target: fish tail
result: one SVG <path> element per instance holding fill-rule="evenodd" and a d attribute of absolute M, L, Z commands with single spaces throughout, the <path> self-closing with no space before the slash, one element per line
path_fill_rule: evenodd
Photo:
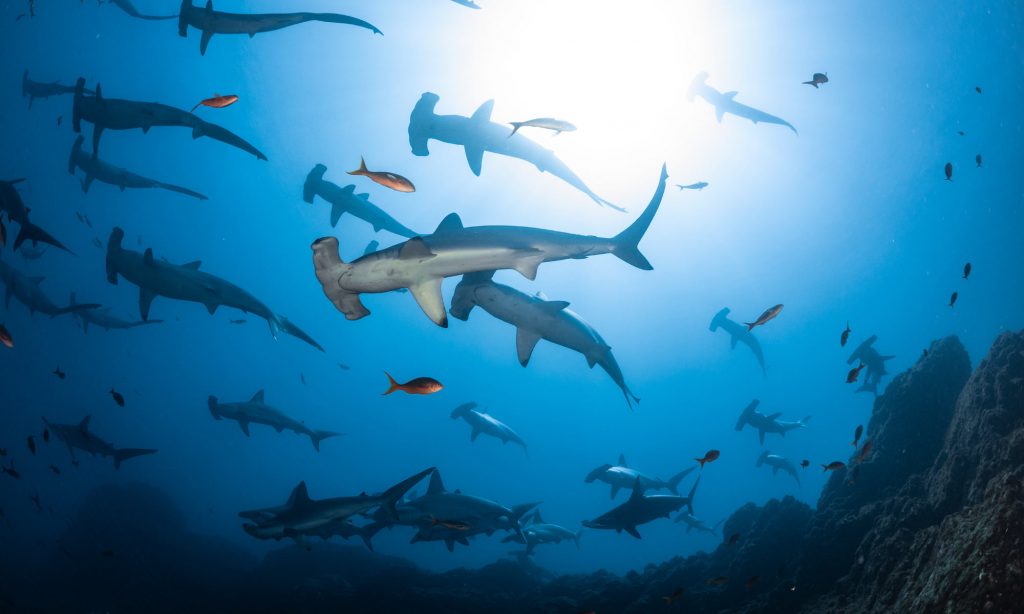
<path fill-rule="evenodd" d="M 389 373 L 385 371 L 385 375 L 387 376 L 389 383 L 389 387 L 386 391 L 382 396 L 385 396 L 390 394 L 397 390 L 401 389 L 401 385 L 392 378 Z"/>
<path fill-rule="evenodd" d="M 747 326 L 747 330 L 748 332 L 752 330 L 756 325 L 756 321 L 755 323 L 744 323 L 745 326 Z"/>
<path fill-rule="evenodd" d="M 510 122 L 510 125 L 512 125 L 513 129 L 508 138 L 516 134 L 518 130 L 522 127 L 523 123 L 521 122 Z"/>
<path fill-rule="evenodd" d="M 817 89 L 818 89 L 818 84 L 813 81 L 809 81 L 805 82 L 801 82 L 804 84 L 811 85 Z"/>
<path fill-rule="evenodd" d="M 204 103 L 200 102 L 198 102 L 192 109 L 191 108 L 189 112 L 192 113 L 200 106 Z"/>
<path fill-rule="evenodd" d="M 650 270 L 654 268 L 639 250 L 639 243 L 644 236 L 660 206 L 665 190 L 668 175 L 665 165 L 663 165 L 656 190 L 650 202 L 638 218 L 627 228 L 611 239 L 612 246 L 611 253 L 627 263 L 642 270 Z"/>

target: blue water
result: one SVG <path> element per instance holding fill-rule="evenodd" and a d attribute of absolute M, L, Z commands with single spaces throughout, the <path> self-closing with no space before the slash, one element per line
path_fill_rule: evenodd
<path fill-rule="evenodd" d="M 704 469 L 695 514 L 713 525 L 744 503 L 792 495 L 813 505 L 826 478 L 818 465 L 848 458 L 854 429 L 870 417 L 873 397 L 845 383 L 850 349 L 873 333 L 893 375 L 914 363 L 933 338 L 956 334 L 977 362 L 997 333 L 1024 326 L 1020 99 L 1024 93 L 1023 10 L 1016 2 L 858 3 L 660 2 L 608 3 L 486 2 L 476 12 L 444 0 L 357 2 L 303 1 L 301 9 L 353 14 L 381 28 L 384 37 L 343 25 L 314 23 L 249 37 L 215 36 L 202 57 L 196 30 L 176 37 L 176 22 L 137 21 L 110 5 L 39 2 L 36 18 L 16 20 L 26 2 L 0 4 L 0 177 L 28 179 L 17 186 L 35 221 L 79 255 L 52 250 L 30 262 L 4 248 L 3 260 L 45 281 L 41 287 L 59 304 L 72 292 L 132 320 L 139 314 L 137 288 L 105 280 L 103 243 L 115 225 L 126 229 L 125 245 L 179 263 L 202 259 L 202 268 L 250 291 L 325 346 L 323 354 L 291 337 L 272 338 L 263 320 L 226 308 L 211 316 L 201 305 L 156 298 L 151 315 L 165 323 L 126 331 L 82 330 L 71 317 L 32 316 L 13 300 L 0 319 L 15 337 L 15 349 L 0 348 L 0 439 L 23 476 L 19 482 L 0 475 L 2 507 L 18 531 L 0 528 L 4 549 L 31 564 L 44 556 L 87 492 L 104 483 L 145 481 L 170 493 L 193 531 L 225 537 L 258 554 L 285 546 L 245 535 L 237 511 L 280 504 L 303 479 L 314 498 L 379 491 L 428 466 L 438 466 L 448 486 L 509 505 L 540 500 L 545 520 L 575 529 L 611 507 L 607 485 L 582 483 L 589 470 L 625 454 L 631 466 L 666 479 L 714 447 L 723 455 Z M 313 272 L 309 246 L 318 236 L 338 236 L 344 260 L 355 259 L 372 238 L 389 247 L 402 239 L 347 216 L 332 230 L 325 201 L 302 202 L 302 181 L 315 163 L 328 165 L 327 180 L 350 184 L 410 228 L 427 234 L 453 210 L 468 225 L 509 224 L 607 236 L 621 231 L 647 205 L 664 161 L 671 178 L 661 209 L 640 246 L 655 270 L 639 271 L 611 255 L 543 264 L 536 282 L 503 270 L 496 281 L 566 302 L 605 337 L 641 403 L 631 412 L 609 377 L 573 352 L 541 341 L 526 369 L 516 362 L 514 329 L 479 310 L 444 330 L 426 319 L 409 294 L 365 295 L 372 316 L 350 323 L 325 299 Z M 139 173 L 204 192 L 211 200 L 95 184 L 86 195 L 65 167 L 72 134 L 70 95 L 36 101 L 30 111 L 18 85 L 25 67 L 37 81 L 102 83 L 105 96 L 161 102 L 185 109 L 217 92 L 241 97 L 233 107 L 196 111 L 258 146 L 269 162 L 179 128 L 105 133 L 101 158 Z M 495 97 L 495 122 L 550 115 L 576 122 L 580 130 L 553 137 L 539 131 L 523 133 L 558 154 L 593 190 L 630 212 L 613 212 L 523 161 L 485 154 L 481 177 L 472 176 L 461 148 L 432 140 L 429 157 L 412 156 L 406 132 L 411 109 L 424 91 L 439 94 L 438 113 L 469 116 L 484 101 Z M 683 531 L 683 525 L 662 520 L 640 527 L 643 540 L 608 531 L 585 530 L 580 551 L 569 544 L 538 547 L 536 562 L 557 572 L 630 569 L 715 546 L 722 537 Z M 121 446 L 160 449 L 115 471 L 107 460 L 85 458 L 73 469 L 63 446 L 52 442 L 31 457 L 23 438 L 41 431 L 40 416 L 70 424 L 91 413 L 95 433 Z M 247 439 L 234 422 L 212 420 L 205 398 L 242 402 L 261 388 L 269 403 L 318 428 L 345 432 L 315 452 L 306 438 L 256 425 Z M 412 530 L 399 527 L 375 537 L 375 548 L 433 569 L 483 565 L 519 548 L 483 536 L 449 554 L 441 543 L 408 544 Z M 768 440 L 766 448 L 810 465 L 801 483 L 753 466 L 762 449 L 755 432 L 732 429 L 739 411 L 754 397 L 787 420 L 812 415 L 808 428 Z M 786 118 L 799 132 L 729 116 L 717 124 L 712 106 L 685 98 L 686 87 L 700 69 L 720 91 L 739 90 L 737 100 Z M 707 330 L 712 316 L 725 306 L 742 322 L 782 302 L 780 317 L 755 331 L 766 353 L 766 375 L 744 346 L 730 351 L 727 334 Z M 472 400 L 513 428 L 529 443 L 529 452 L 483 437 L 471 444 L 468 425 L 447 417 L 453 406 Z M 416 183 L 417 192 L 403 195 L 347 174 L 364 155 L 370 168 L 399 172 Z M 387 395 L 384 369 L 400 380 L 431 375 L 446 387 L 434 396 Z M 219 1 L 219 11 L 298 10 L 289 3 Z M 175 14 L 173 0 L 135 0 L 140 11 Z M 827 72 L 831 81 L 817 90 L 802 84 L 814 72 Z M 36 514 L 28 497 L 35 492 L 53 513 Z M 105 393 L 113 385 L 127 397 L 122 410 Z M 711 184 L 699 193 L 673 187 L 698 181 Z M 838 345 L 847 320 L 853 330 L 850 346 Z M 93 230 L 77 222 L 75 211 L 89 215 Z M 955 167 L 953 182 L 944 181 L 943 164 Z M 458 281 L 445 281 L 446 301 Z"/>

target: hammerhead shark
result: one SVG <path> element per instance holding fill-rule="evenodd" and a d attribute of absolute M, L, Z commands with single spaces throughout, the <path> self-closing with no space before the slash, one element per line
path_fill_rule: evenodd
<path fill-rule="evenodd" d="M 447 277 L 497 269 L 513 269 L 532 281 L 541 263 L 569 259 L 582 259 L 595 255 L 611 253 L 637 268 L 649 271 L 653 268 L 639 250 L 638 245 L 658 210 L 664 193 L 667 173 L 663 165 L 657 190 L 644 212 L 626 229 L 614 237 L 602 238 L 527 227 L 501 226 L 464 227 L 458 214 L 452 213 L 445 217 L 433 234 L 414 238 L 386 249 L 362 256 L 348 264 L 340 259 L 338 238 L 322 237 L 312 244 L 314 270 L 326 296 L 350 320 L 361 319 L 371 312 L 360 302 L 360 294 L 385 292 L 407 287 L 425 314 L 439 326 L 447 327 L 448 319 L 441 291 L 442 280 Z"/>
<path fill-rule="evenodd" d="M 724 308 L 713 317 L 709 328 L 713 332 L 720 328 L 724 329 L 730 336 L 730 345 L 733 350 L 741 342 L 750 348 L 762 369 L 762 373 L 766 373 L 763 351 L 758 340 L 746 326 L 732 320 L 727 317 L 730 312 L 730 308 Z"/>
<path fill-rule="evenodd" d="M 671 513 L 677 511 L 685 506 L 693 513 L 692 501 L 700 481 L 698 477 L 687 497 L 675 495 L 644 495 L 645 490 L 639 479 L 635 482 L 631 495 L 627 501 L 593 520 L 582 522 L 585 527 L 597 529 L 610 529 L 620 533 L 624 531 L 638 539 L 642 539 L 636 527 L 660 518 L 669 518 Z"/>
<path fill-rule="evenodd" d="M 717 534 L 720 527 L 724 520 L 718 522 L 713 527 L 709 527 L 703 520 L 697 518 L 691 513 L 681 513 L 675 517 L 674 522 L 678 523 L 683 521 L 687 525 L 686 532 L 688 533 L 692 530 L 709 533 L 713 535 Z"/>
<path fill-rule="evenodd" d="M 81 180 L 82 191 L 87 193 L 94 180 L 116 186 L 122 191 L 128 188 L 159 188 L 179 193 L 202 200 L 207 200 L 206 196 L 192 190 L 172 184 L 165 183 L 136 174 L 123 168 L 117 167 L 87 153 L 82 150 L 83 136 L 79 135 L 74 143 L 69 156 L 68 167 L 69 173 L 73 175 L 76 169 L 80 169 L 85 173 L 85 177 Z"/>
<path fill-rule="evenodd" d="M 98 454 L 105 457 L 112 457 L 115 469 L 119 469 L 122 462 L 135 457 L 156 453 L 155 449 L 120 449 L 96 436 L 89 431 L 90 416 L 86 416 L 79 424 L 65 424 L 51 423 L 44 416 L 43 421 L 46 426 L 55 436 L 66 444 L 73 461 L 75 461 L 75 448 L 94 456 Z"/>
<path fill-rule="evenodd" d="M 178 29 L 180 37 L 187 37 L 189 25 L 201 31 L 200 52 L 204 56 L 210 40 L 214 34 L 246 34 L 251 38 L 259 33 L 272 31 L 310 21 L 317 21 L 350 25 L 371 30 L 374 34 L 383 34 L 380 30 L 368 22 L 349 16 L 331 13 L 317 13 L 307 12 L 263 14 L 240 14 L 215 11 L 212 0 L 208 0 L 204 8 L 196 7 L 191 0 L 182 0 L 178 21 Z"/>
<path fill-rule="evenodd" d="M 877 335 L 872 335 L 855 349 L 847 360 L 847 364 L 851 365 L 857 362 L 864 364 L 867 369 L 863 382 L 856 392 L 870 392 L 877 396 L 877 389 L 882 377 L 888 374 L 885 363 L 894 357 L 890 355 L 882 355 L 872 346 L 877 339 Z"/>
<path fill-rule="evenodd" d="M 755 398 L 742 412 L 736 423 L 735 430 L 740 432 L 747 424 L 758 430 L 760 442 L 763 446 L 766 433 L 775 433 L 785 436 L 786 432 L 796 429 L 805 427 L 811 416 L 806 416 L 802 420 L 791 422 L 777 420 L 783 414 L 779 412 L 767 416 L 756 411 L 760 401 Z"/>
<path fill-rule="evenodd" d="M 119 275 L 140 288 L 139 302 L 141 318 L 148 321 L 151 303 L 158 296 L 203 304 L 212 315 L 220 306 L 232 307 L 265 319 L 268 323 L 272 335 L 276 338 L 278 330 L 296 337 L 322 351 L 322 347 L 285 317 L 274 313 L 267 305 L 243 289 L 219 277 L 200 271 L 201 261 L 195 261 L 182 265 L 176 265 L 164 260 L 155 259 L 151 248 L 147 248 L 144 253 L 122 248 L 122 243 L 125 233 L 120 227 L 114 227 L 108 241 L 106 257 L 106 272 L 108 282 L 116 285 Z"/>
<path fill-rule="evenodd" d="M 477 405 L 474 401 L 457 406 L 449 416 L 453 419 L 463 418 L 471 427 L 470 439 L 474 442 L 481 433 L 499 439 L 504 444 L 510 441 L 523 447 L 525 452 L 528 446 L 517 433 L 505 424 L 486 413 L 475 411 Z"/>
<path fill-rule="evenodd" d="M 667 490 L 674 494 L 678 495 L 678 485 L 687 475 L 696 469 L 696 467 L 690 467 L 674 475 L 667 481 L 647 475 L 629 467 L 624 454 L 620 454 L 617 465 L 604 464 L 591 471 L 584 480 L 587 484 L 598 481 L 611 485 L 610 498 L 614 499 L 621 488 L 630 489 L 639 484 L 644 491 L 653 490 Z"/>
<path fill-rule="evenodd" d="M 14 185 L 24 181 L 24 177 L 12 180 L 0 180 L 0 212 L 6 213 L 9 220 L 19 224 L 19 231 L 12 246 L 16 251 L 27 241 L 34 247 L 41 243 L 49 244 L 74 255 L 74 252 L 65 246 L 49 233 L 40 227 L 30 222 L 29 217 L 29 209 L 25 205 Z"/>
<path fill-rule="evenodd" d="M 406 238 L 412 238 L 419 234 L 407 228 L 370 201 L 368 193 L 355 194 L 355 185 L 348 185 L 342 188 L 331 182 L 322 179 L 328 167 L 318 163 L 308 174 L 303 187 L 303 201 L 312 204 L 316 195 L 331 203 L 330 222 L 332 227 L 336 226 L 341 216 L 346 212 L 371 224 L 375 231 L 385 230 Z"/>
<path fill-rule="evenodd" d="M 208 407 L 211 414 L 216 420 L 227 419 L 236 421 L 245 435 L 250 437 L 249 423 L 263 424 L 272 427 L 279 433 L 285 430 L 290 430 L 298 434 L 308 436 L 316 451 L 320 451 L 320 442 L 324 439 L 341 435 L 334 432 L 310 429 L 300 422 L 293 419 L 265 402 L 264 390 L 260 389 L 248 401 L 242 402 L 220 403 L 215 396 L 208 396 Z"/>
<path fill-rule="evenodd" d="M 240 513 L 241 517 L 255 521 L 242 526 L 244 530 L 252 536 L 262 539 L 300 538 L 304 534 L 320 531 L 377 508 L 383 509 L 386 516 L 397 517 L 395 506 L 404 494 L 435 469 L 431 467 L 398 483 L 379 495 L 368 495 L 364 492 L 357 496 L 341 497 L 317 500 L 310 498 L 304 481 L 297 485 L 284 506 Z"/>
<path fill-rule="evenodd" d="M 410 145 L 415 156 L 429 156 L 428 141 L 432 139 L 464 147 L 468 163 L 474 175 L 480 176 L 484 151 L 516 158 L 532 163 L 542 172 L 549 172 L 584 193 L 597 203 L 620 211 L 624 210 L 599 197 L 564 163 L 551 151 L 546 149 L 519 133 L 509 136 L 507 124 L 492 122 L 490 118 L 494 104 L 493 100 L 486 101 L 469 117 L 453 115 L 438 115 L 433 112 L 440 97 L 436 94 L 428 92 L 423 94 L 413 109 L 408 130 Z"/>
<path fill-rule="evenodd" d="M 70 313 L 82 312 L 99 308 L 99 304 L 92 303 L 59 307 L 44 294 L 40 286 L 45 277 L 31 277 L 23 273 L 0 258 L 0 279 L 6 287 L 5 298 L 5 307 L 9 308 L 11 297 L 15 298 L 29 309 L 30 315 L 39 312 L 54 317 Z"/>
<path fill-rule="evenodd" d="M 544 522 L 539 509 L 531 515 L 532 519 L 528 524 L 522 527 L 522 537 L 514 534 L 506 536 L 501 543 L 517 542 L 526 544 L 526 555 L 531 555 L 536 547 L 542 544 L 553 543 L 557 544 L 563 541 L 572 541 L 579 550 L 579 541 L 582 534 L 582 529 L 575 532 L 561 526 Z"/>
<path fill-rule="evenodd" d="M 795 465 L 785 457 L 773 454 L 769 451 L 765 450 L 759 457 L 756 464 L 757 468 L 766 465 L 771 466 L 773 475 L 776 475 L 780 469 L 795 479 L 798 485 L 800 485 L 800 478 Z"/>
<path fill-rule="evenodd" d="M 85 94 L 85 78 L 78 78 L 75 89 L 72 120 L 74 131 L 80 133 L 82 120 L 93 124 L 92 153 L 94 158 L 98 157 L 100 138 L 105 130 L 121 130 L 140 129 L 146 134 L 153 126 L 173 126 L 191 128 L 193 139 L 207 136 L 255 155 L 258 159 L 267 160 L 266 156 L 247 141 L 222 127 L 206 121 L 187 111 L 159 103 L 103 97 L 101 84 L 97 84 L 95 94 L 90 96 Z"/>
<path fill-rule="evenodd" d="M 146 20 L 168 20 L 175 19 L 176 15 L 157 16 L 140 13 L 135 7 L 130 0 L 107 0 L 107 3 L 115 5 L 129 15 L 136 18 Z"/>
<path fill-rule="evenodd" d="M 777 124 L 788 127 L 796 134 L 796 128 L 788 122 L 776 116 L 764 112 L 749 106 L 736 102 L 735 97 L 738 92 L 734 91 L 723 93 L 706 84 L 709 74 L 701 71 L 690 84 L 687 94 L 687 100 L 692 101 L 697 95 L 715 107 L 716 117 L 719 123 L 726 113 L 751 120 L 754 124 L 761 123 Z"/>
<path fill-rule="evenodd" d="M 95 308 L 97 309 L 77 310 L 72 312 L 73 316 L 80 321 L 84 332 L 87 333 L 90 324 L 102 328 L 107 331 L 114 329 L 124 329 L 133 328 L 145 325 L 162 323 L 162 320 L 154 319 L 146 321 L 141 320 L 135 321 L 123 320 L 110 314 L 110 308 Z M 71 292 L 69 300 L 69 307 L 73 307 L 77 306 L 75 293 Z"/>
<path fill-rule="evenodd" d="M 621 370 L 610 348 L 598 332 L 568 307 L 569 302 L 548 300 L 541 292 L 532 297 L 518 290 L 492 281 L 493 271 L 466 274 L 457 286 L 451 302 L 451 316 L 465 321 L 474 307 L 479 306 L 494 317 L 516 327 L 516 345 L 520 364 L 526 367 L 538 341 L 544 339 L 580 353 L 586 358 L 589 368 L 599 363 L 622 391 L 628 405 L 639 401 L 626 384 Z"/>
<path fill-rule="evenodd" d="M 29 108 L 31 109 L 35 99 L 39 98 L 46 99 L 52 96 L 68 94 L 74 94 L 75 90 L 75 86 L 63 85 L 55 81 L 47 83 L 32 81 L 29 77 L 29 72 L 26 68 L 23 73 L 22 84 L 22 95 L 29 98 Z M 90 94 L 95 93 L 91 90 L 86 90 Z"/>

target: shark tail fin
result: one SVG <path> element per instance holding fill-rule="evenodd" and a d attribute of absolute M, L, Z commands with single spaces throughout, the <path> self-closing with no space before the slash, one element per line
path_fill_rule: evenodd
<path fill-rule="evenodd" d="M 16 251 L 25 241 L 30 241 L 34 247 L 38 243 L 45 243 L 51 245 L 74 255 L 76 254 L 64 245 L 49 233 L 40 227 L 25 219 L 21 224 L 13 246 Z"/>
<path fill-rule="evenodd" d="M 613 245 L 611 252 L 624 261 L 642 270 L 652 270 L 652 266 L 644 255 L 640 252 L 638 244 L 645 234 L 660 206 L 665 190 L 668 175 L 665 165 L 663 165 L 656 191 L 649 204 L 637 219 L 628 227 L 612 239 Z"/>
<path fill-rule="evenodd" d="M 121 463 L 126 460 L 136 457 L 144 455 L 152 454 L 157 452 L 157 450 L 151 449 L 119 449 L 114 451 L 114 466 L 116 470 L 120 468 Z"/>
<path fill-rule="evenodd" d="M 683 470 L 670 478 L 668 481 L 669 488 L 672 493 L 678 495 L 678 484 L 690 473 L 697 468 L 690 467 Z"/>
<path fill-rule="evenodd" d="M 511 136 L 515 135 L 520 128 L 522 127 L 523 123 L 521 122 L 510 122 L 510 124 L 513 128 L 512 132 L 511 132 L 507 138 L 511 138 Z"/>
<path fill-rule="evenodd" d="M 340 435 L 340 433 L 332 432 L 328 431 L 314 430 L 309 436 L 312 444 L 318 453 L 320 450 L 320 443 L 322 440 Z M 372 550 L 371 546 L 370 550 Z"/>
<path fill-rule="evenodd" d="M 117 284 L 117 268 L 114 259 L 121 250 L 122 241 L 125 235 L 124 231 L 119 227 L 114 227 L 111 232 L 108 242 L 105 262 L 107 281 L 112 284 Z"/>
<path fill-rule="evenodd" d="M 397 390 L 401 389 L 401 384 L 398 383 L 389 373 L 385 371 L 385 375 L 387 376 L 389 384 L 389 388 L 381 395 L 384 396 L 389 395 Z"/>
<path fill-rule="evenodd" d="M 313 203 L 318 188 L 327 169 L 326 165 L 320 164 L 316 164 L 313 168 L 307 175 L 306 179 L 303 186 L 303 200 L 308 203 Z"/>
<path fill-rule="evenodd" d="M 383 493 L 382 497 L 383 501 L 381 507 L 390 518 L 397 519 L 398 515 L 396 505 L 410 489 L 428 475 L 432 474 L 436 471 L 436 467 L 431 467 L 423 471 L 404 480 L 393 486 Z"/>

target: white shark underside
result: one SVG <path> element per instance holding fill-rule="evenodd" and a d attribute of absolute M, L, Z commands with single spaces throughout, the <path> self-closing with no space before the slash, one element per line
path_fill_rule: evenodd
<path fill-rule="evenodd" d="M 122 191 L 128 188 L 140 189 L 145 188 L 158 188 L 179 193 L 202 200 L 208 199 L 202 194 L 183 187 L 162 182 L 139 175 L 125 169 L 110 164 L 88 154 L 82 150 L 83 136 L 79 135 L 76 140 L 69 155 L 68 172 L 73 175 L 76 169 L 80 169 L 86 174 L 81 182 L 82 190 L 87 193 L 94 180 L 116 186 Z"/>
<path fill-rule="evenodd" d="M 587 236 L 527 227 L 501 226 L 464 227 L 457 214 L 448 214 L 433 234 L 416 238 L 380 251 L 365 255 L 350 263 L 340 260 L 338 239 L 331 237 L 320 238 L 312 244 L 314 270 L 326 296 L 350 320 L 360 319 L 371 312 L 360 302 L 360 294 L 386 292 L 407 287 L 425 314 L 439 326 L 447 326 L 447 315 L 441 292 L 441 283 L 444 278 L 476 272 L 500 269 L 512 269 L 533 280 L 541 263 L 569 259 L 584 259 L 591 256 L 611 253 L 628 263 L 645 270 L 653 268 L 639 250 L 638 245 L 658 210 L 664 193 L 667 174 L 663 165 L 656 192 L 644 212 L 624 231 L 612 238 Z"/>
<path fill-rule="evenodd" d="M 716 117 L 720 124 L 723 116 L 726 113 L 751 120 L 754 124 L 765 123 L 781 125 L 790 128 L 796 135 L 797 131 L 793 125 L 783 119 L 735 101 L 736 91 L 723 93 L 707 85 L 706 81 L 709 75 L 705 72 L 700 72 L 691 83 L 686 97 L 692 101 L 695 96 L 699 96 L 715 107 Z"/>

